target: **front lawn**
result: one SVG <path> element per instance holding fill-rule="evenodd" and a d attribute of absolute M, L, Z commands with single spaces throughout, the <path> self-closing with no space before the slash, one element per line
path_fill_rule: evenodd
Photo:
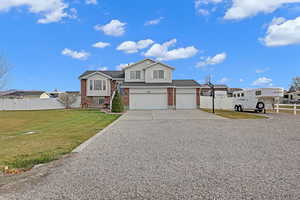
<path fill-rule="evenodd" d="M 239 112 L 224 110 L 215 110 L 215 114 L 222 117 L 232 119 L 266 119 L 267 117 L 261 115 L 248 113 L 244 112 Z M 210 109 L 200 109 L 206 112 L 212 113 L 212 110 Z"/>
<path fill-rule="evenodd" d="M 0 154 L 0 167 L 8 166 L 11 168 L 29 168 L 36 164 L 48 162 L 70 152 L 76 147 L 97 133 L 118 118 L 121 115 L 114 115 L 102 113 L 97 110 L 81 110 L 60 110 L 38 111 L 0 111 L 0 145 L 1 149 Z"/>

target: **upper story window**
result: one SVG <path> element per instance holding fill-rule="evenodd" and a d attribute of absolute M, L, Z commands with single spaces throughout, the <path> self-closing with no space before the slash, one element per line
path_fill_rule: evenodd
<path fill-rule="evenodd" d="M 153 73 L 153 79 L 164 79 L 164 70 L 154 70 Z"/>
<path fill-rule="evenodd" d="M 107 87 L 107 81 L 105 80 L 90 80 L 90 86 L 89 84 L 90 90 L 101 91 L 105 91 Z"/>
<path fill-rule="evenodd" d="M 130 79 L 133 80 L 140 80 L 141 78 L 141 71 L 131 71 L 130 74 Z"/>
<path fill-rule="evenodd" d="M 93 90 L 93 80 L 90 80 L 89 87 L 90 85 L 90 90 Z"/>

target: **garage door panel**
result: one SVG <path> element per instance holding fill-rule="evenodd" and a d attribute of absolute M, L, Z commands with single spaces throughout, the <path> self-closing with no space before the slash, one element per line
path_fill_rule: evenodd
<path fill-rule="evenodd" d="M 168 109 L 167 98 L 167 91 L 165 90 L 148 90 L 140 89 L 142 90 L 134 89 L 130 94 L 130 101 L 129 99 L 130 109 L 133 110 L 149 110 L 164 109 Z"/>
<path fill-rule="evenodd" d="M 197 108 L 196 99 L 196 90 L 194 89 L 177 89 L 176 94 L 176 108 L 179 109 L 195 109 Z"/>

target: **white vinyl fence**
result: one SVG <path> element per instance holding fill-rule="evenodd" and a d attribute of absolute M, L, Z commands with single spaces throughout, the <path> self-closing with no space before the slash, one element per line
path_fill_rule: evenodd
<path fill-rule="evenodd" d="M 281 110 L 291 111 L 295 114 L 293 115 L 297 115 L 297 112 L 300 112 L 300 108 L 299 110 L 300 105 L 298 104 L 276 104 L 275 109 L 278 114 L 280 111 Z"/>
<path fill-rule="evenodd" d="M 37 99 L 0 99 L 0 110 L 44 110 L 59 109 L 63 109 L 65 108 L 58 100 L 54 98 L 46 99 L 41 99 L 35 98 Z M 80 101 L 81 103 L 80 97 L 77 97 L 77 101 L 70 107 L 75 108 L 79 108 L 80 106 Z"/>
<path fill-rule="evenodd" d="M 215 100 L 215 109 L 228 110 L 233 110 L 234 106 L 234 102 L 233 98 L 229 97 L 216 97 Z M 212 107 L 212 97 L 208 96 L 200 96 L 200 108 L 209 109 L 213 108 Z"/>

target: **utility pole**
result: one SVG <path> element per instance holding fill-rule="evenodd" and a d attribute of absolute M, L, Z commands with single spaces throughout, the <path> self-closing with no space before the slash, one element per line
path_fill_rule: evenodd
<path fill-rule="evenodd" d="M 211 85 L 212 95 L 212 112 L 215 113 L 215 87 L 212 83 Z"/>
<path fill-rule="evenodd" d="M 207 79 L 207 83 L 210 88 L 211 92 L 212 100 L 212 112 L 215 113 L 215 86 L 211 81 L 211 77 L 210 75 Z"/>

